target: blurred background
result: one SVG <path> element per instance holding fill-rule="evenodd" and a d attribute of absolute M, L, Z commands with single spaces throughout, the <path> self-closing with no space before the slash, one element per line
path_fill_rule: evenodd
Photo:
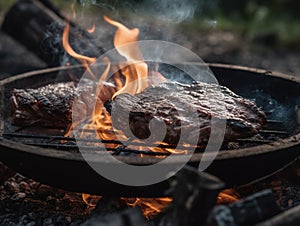
<path fill-rule="evenodd" d="M 114 47 L 112 43 L 114 28 L 103 22 L 102 16 L 106 15 L 122 23 L 130 28 L 138 27 L 140 31 L 140 40 L 147 39 L 155 39 L 171 41 L 187 47 L 196 53 L 206 62 L 226 63 L 267 69 L 295 75 L 300 74 L 300 3 L 295 0 L 247 0 L 243 1 L 225 0 L 201 1 L 195 0 L 128 0 L 124 1 L 118 0 L 49 0 L 64 14 L 84 28 L 88 28 L 92 22 L 96 24 L 97 31 L 94 36 L 106 50 Z M 21 67 L 12 67 L 12 62 L 18 61 L 20 55 L 27 53 L 25 49 L 1 31 L 0 36 L 0 54 L 1 58 L 0 73 L 7 75 L 19 73 L 37 68 L 46 67 L 38 58 L 33 55 L 20 61 Z M 2 23 L 6 13 L 18 0 L 0 0 L 0 22 Z M 76 19 L 73 15 L 76 11 Z"/>

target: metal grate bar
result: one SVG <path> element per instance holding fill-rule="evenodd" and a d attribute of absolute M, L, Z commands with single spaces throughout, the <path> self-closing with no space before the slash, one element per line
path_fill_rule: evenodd
<path fill-rule="evenodd" d="M 284 131 L 272 130 L 261 130 L 260 129 L 259 134 L 266 134 L 281 135 L 288 135 L 288 132 Z"/>
<path fill-rule="evenodd" d="M 258 139 L 251 138 L 247 139 L 237 139 L 236 141 L 244 143 L 252 143 L 267 144 L 273 142 L 272 140 L 262 139 Z"/>
<path fill-rule="evenodd" d="M 60 150 L 77 151 L 79 149 L 87 152 L 92 151 L 99 153 L 103 153 L 103 151 L 108 151 L 115 155 L 122 153 L 126 153 L 141 154 L 152 156 L 167 156 L 172 153 L 166 152 L 158 152 L 149 150 L 149 148 L 153 148 L 157 147 L 165 149 L 169 148 L 172 149 L 176 148 L 178 150 L 191 151 L 195 150 L 200 151 L 204 149 L 204 146 L 192 146 L 188 147 L 184 146 L 178 146 L 167 144 L 154 144 L 150 147 L 149 144 L 142 143 L 132 140 L 125 141 L 125 146 L 120 140 L 103 140 L 92 138 L 79 138 L 59 136 L 58 135 L 54 136 L 35 134 L 27 134 L 15 132 L 16 133 L 4 133 L 2 137 L 9 138 L 20 138 L 24 144 L 28 145 L 37 146 L 45 148 L 52 148 Z M 251 138 L 242 139 L 238 139 L 233 142 L 238 142 L 241 146 L 249 144 L 265 144 L 270 143 L 274 141 L 274 136 L 279 138 L 283 136 L 287 136 L 288 132 L 279 130 L 276 128 L 282 128 L 283 122 L 276 120 L 267 120 L 267 124 L 265 129 L 259 131 L 259 135 Z M 99 147 L 99 143 L 107 144 L 111 144 L 117 146 L 116 148 L 110 147 Z M 148 150 L 137 150 L 136 146 L 137 147 L 142 147 Z M 102 132 L 111 133 L 115 132 L 107 130 L 108 131 L 99 130 Z M 86 132 L 95 132 L 95 130 L 85 131 Z M 271 124 L 273 128 L 267 129 Z M 91 143 L 91 146 L 86 144 Z M 26 139 L 32 139 L 27 141 Z"/>
<path fill-rule="evenodd" d="M 69 144 L 67 145 L 63 143 L 52 144 L 49 142 L 54 141 L 68 141 L 77 142 L 75 141 L 84 142 L 89 142 L 97 144 L 97 143 L 112 144 L 116 144 L 123 145 L 123 143 L 119 141 L 115 140 L 103 140 L 92 138 L 78 138 L 59 136 L 53 136 L 35 135 L 31 135 L 16 133 L 4 133 L 3 136 L 6 137 L 14 137 L 26 139 L 44 139 L 48 140 L 48 143 L 30 143 L 31 146 L 32 145 L 47 147 L 51 147 L 59 149 L 61 147 L 65 150 L 68 146 L 71 150 L 78 146 L 74 144 L 73 145 Z M 149 144 L 131 141 L 126 141 L 126 146 L 135 146 L 155 148 L 157 147 L 162 148 L 167 148 L 172 149 L 177 148 L 175 149 L 179 150 L 200 149 L 204 147 L 198 146 L 189 146 L 189 147 L 178 145 L 178 146 L 166 144 L 160 144 L 149 146 Z M 86 146 L 89 147 L 91 146 Z"/>
<path fill-rule="evenodd" d="M 99 153 L 103 153 L 105 151 L 109 151 L 114 153 L 117 154 L 121 152 L 127 153 L 140 154 L 150 155 L 155 156 L 162 155 L 167 156 L 171 154 L 172 153 L 164 152 L 157 152 L 141 150 L 138 150 L 126 148 L 124 146 L 120 146 L 116 148 L 105 148 L 93 146 L 82 146 L 72 145 L 56 144 L 52 144 L 34 143 L 30 143 L 28 142 L 23 144 L 29 145 L 47 148 L 53 148 L 63 150 L 78 150 L 79 147 L 81 150 L 92 151 L 99 151 Z"/>

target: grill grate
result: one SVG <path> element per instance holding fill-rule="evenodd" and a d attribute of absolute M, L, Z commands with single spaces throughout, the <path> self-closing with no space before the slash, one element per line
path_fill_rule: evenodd
<path fill-rule="evenodd" d="M 71 137 L 66 137 L 58 135 L 36 134 L 28 134 L 28 132 L 22 132 L 22 127 L 12 132 L 3 134 L 4 138 L 16 140 L 24 144 L 29 145 L 38 146 L 44 148 L 51 148 L 73 152 L 78 152 L 79 148 L 82 151 L 100 154 L 104 151 L 108 151 L 115 155 L 141 154 L 151 156 L 167 156 L 171 153 L 162 151 L 152 151 L 151 149 L 158 146 L 155 144 L 152 145 L 141 143 L 134 140 L 129 140 L 125 142 L 125 144 L 117 140 L 103 140 L 88 138 L 80 138 L 76 140 L 81 144 L 77 145 L 75 138 Z M 289 133 L 284 130 L 283 122 L 275 120 L 268 120 L 266 125 L 258 134 L 253 137 L 245 139 L 238 139 L 232 142 L 224 142 L 222 149 L 234 149 L 270 143 L 281 138 L 288 137 Z M 181 151 L 194 151 L 195 149 L 199 152 L 204 150 L 204 146 L 192 146 L 188 147 L 184 146 L 177 146 L 166 144 L 160 144 L 158 147 L 163 149 L 175 149 Z M 105 148 L 103 145 L 99 146 L 100 142 L 109 146 Z M 88 145 L 82 145 L 81 143 L 88 143 Z M 111 131 L 106 131 L 107 133 L 111 133 Z M 44 129 L 46 132 L 47 128 Z"/>

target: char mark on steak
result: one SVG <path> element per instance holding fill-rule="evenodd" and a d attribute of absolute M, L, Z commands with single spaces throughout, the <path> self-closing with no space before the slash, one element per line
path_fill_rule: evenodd
<path fill-rule="evenodd" d="M 132 136 L 133 133 L 135 137 L 142 139 L 148 138 L 151 133 L 149 128 L 149 124 L 152 119 L 165 123 L 167 131 L 163 141 L 175 145 L 177 144 L 181 135 L 181 128 L 182 124 L 187 125 L 188 136 L 183 137 L 188 144 L 190 140 L 198 139 L 198 145 L 206 143 L 210 135 L 211 129 L 211 119 L 226 119 L 225 140 L 234 140 L 240 138 L 250 137 L 258 133 L 266 121 L 266 117 L 263 111 L 257 107 L 254 101 L 249 100 L 237 95 L 227 88 L 219 85 L 202 83 L 203 82 L 196 82 L 190 85 L 175 83 L 164 83 L 154 86 L 149 87 L 142 92 L 133 96 L 129 94 L 123 94 L 119 95 L 112 101 L 105 104 L 106 108 L 114 112 L 113 125 L 118 129 L 125 132 L 126 136 Z M 195 111 L 200 123 L 196 122 L 185 113 L 190 111 Z M 128 124 L 130 128 L 129 133 L 127 132 Z"/>

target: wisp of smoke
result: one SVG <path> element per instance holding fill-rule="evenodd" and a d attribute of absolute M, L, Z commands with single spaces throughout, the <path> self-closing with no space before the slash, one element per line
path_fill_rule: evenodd
<path fill-rule="evenodd" d="M 198 6 L 198 1 L 196 0 L 145 0 L 143 5 L 144 5 L 146 9 L 152 12 L 154 16 L 162 20 L 173 23 L 179 23 L 192 18 Z"/>

